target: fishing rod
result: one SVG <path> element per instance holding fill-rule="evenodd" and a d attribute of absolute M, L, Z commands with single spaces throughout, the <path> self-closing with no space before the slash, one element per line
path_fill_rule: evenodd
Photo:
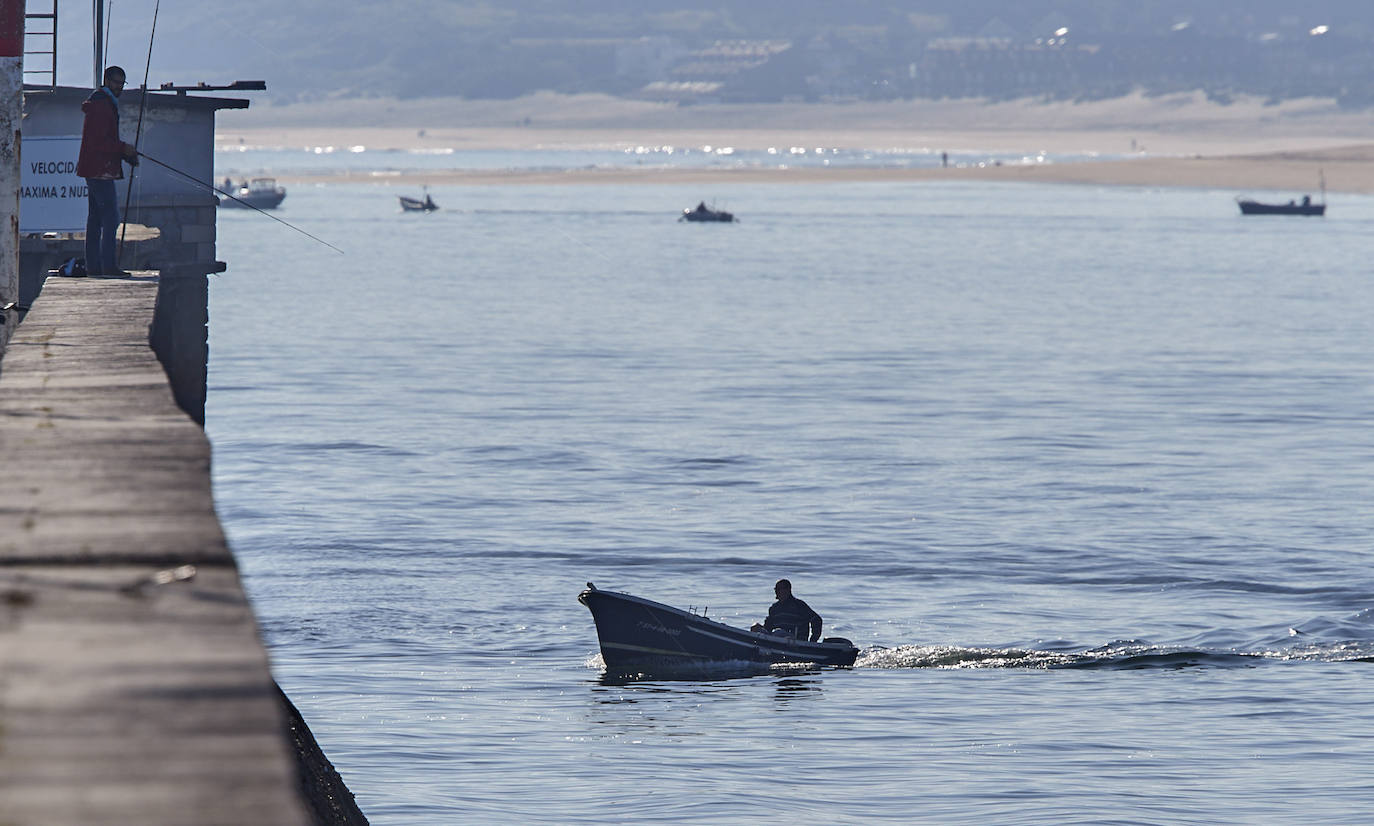
<path fill-rule="evenodd" d="M 109 4 L 106 8 L 106 15 L 103 39 L 103 51 L 100 61 L 101 70 L 108 65 L 108 55 L 110 38 L 109 36 L 114 0 L 109 0 Z"/>
<path fill-rule="evenodd" d="M 200 180 L 192 175 L 139 151 L 138 156 L 146 159 L 163 168 L 180 176 L 197 185 L 214 192 L 222 194 L 241 205 L 252 209 L 323 245 L 328 247 L 343 255 L 348 255 L 344 251 L 324 240 L 280 218 L 209 183 Z"/>
<path fill-rule="evenodd" d="M 137 155 L 141 142 L 141 132 L 147 100 L 149 74 L 157 21 L 161 0 L 157 0 L 153 17 L 140 101 L 139 117 L 136 130 L 134 146 Z M 126 193 L 126 200 L 123 213 L 125 219 L 122 224 L 119 248 L 117 260 L 122 261 L 125 239 L 127 232 L 128 222 L 127 218 L 134 188 L 137 166 L 133 165 L 130 170 L 130 178 Z M 111 0 L 111 9 L 113 4 Z"/>

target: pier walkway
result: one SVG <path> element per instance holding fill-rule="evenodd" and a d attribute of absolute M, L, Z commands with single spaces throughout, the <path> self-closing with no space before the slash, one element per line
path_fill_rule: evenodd
<path fill-rule="evenodd" d="M 311 824 L 287 736 L 283 712 L 255 620 L 214 509 L 210 479 L 210 446 L 202 430 L 175 403 L 162 367 L 147 343 L 158 290 L 156 278 L 49 279 L 0 361 L 0 824 L 15 826 Z"/>

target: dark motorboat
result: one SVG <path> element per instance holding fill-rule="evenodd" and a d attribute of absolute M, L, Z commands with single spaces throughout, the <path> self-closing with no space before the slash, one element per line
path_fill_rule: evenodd
<path fill-rule="evenodd" d="M 1300 202 L 1290 200 L 1285 204 L 1269 204 L 1256 201 L 1250 198 L 1236 198 L 1237 202 L 1243 215 L 1281 215 L 1324 216 L 1326 208 L 1325 199 L 1326 191 L 1324 173 L 1319 170 L 1319 184 L 1322 195 L 1321 203 L 1313 203 L 1310 196 L 1304 195 Z"/>
<path fill-rule="evenodd" d="M 431 212 L 440 209 L 426 192 L 424 199 L 417 199 L 405 196 L 398 196 L 402 210 L 408 212 Z"/>
<path fill-rule="evenodd" d="M 236 187 L 225 186 L 225 190 L 231 198 L 221 194 L 219 201 L 220 207 L 233 208 L 273 209 L 280 205 L 286 195 L 286 190 L 277 184 L 275 179 L 263 177 L 252 179 Z"/>
<path fill-rule="evenodd" d="M 693 209 L 684 210 L 678 221 L 701 222 L 733 222 L 735 219 L 732 213 L 707 207 L 703 201 Z"/>
<path fill-rule="evenodd" d="M 1259 202 L 1248 198 L 1237 199 L 1242 215 L 1283 215 L 1324 216 L 1326 207 L 1325 203 L 1313 203 L 1310 196 L 1304 196 L 1300 202 L 1290 201 L 1285 204 L 1271 204 Z"/>
<path fill-rule="evenodd" d="M 859 650 L 848 639 L 833 637 L 815 643 L 776 633 L 758 632 L 734 627 L 707 617 L 624 593 L 599 590 L 590 582 L 577 599 L 590 609 L 596 626 L 602 657 L 608 670 L 618 672 L 646 668 L 689 669 L 713 663 L 811 663 L 819 665 L 852 666 Z"/>

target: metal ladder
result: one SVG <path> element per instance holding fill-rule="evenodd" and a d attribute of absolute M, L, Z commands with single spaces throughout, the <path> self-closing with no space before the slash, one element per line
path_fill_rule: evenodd
<path fill-rule="evenodd" d="M 52 11 L 40 12 L 29 11 L 29 6 L 34 5 L 34 0 L 28 0 L 25 4 L 24 84 L 27 91 L 55 91 L 57 84 L 57 27 L 58 23 L 57 6 L 58 0 L 50 0 Z M 45 65 L 39 68 L 30 68 L 30 56 L 46 59 L 39 61 Z"/>

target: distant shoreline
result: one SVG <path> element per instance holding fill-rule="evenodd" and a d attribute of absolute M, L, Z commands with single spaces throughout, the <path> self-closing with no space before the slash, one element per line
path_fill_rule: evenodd
<path fill-rule="evenodd" d="M 283 181 L 449 184 L 820 183 L 825 182 L 975 180 L 1312 192 L 1323 173 L 1330 191 L 1374 193 L 1374 112 L 1344 112 L 1329 101 L 1299 101 L 1271 107 L 1252 100 L 1221 107 L 1194 94 L 1159 98 L 1134 97 L 1084 104 L 1019 102 L 937 101 L 894 103 L 735 105 L 681 107 L 596 96 L 537 95 L 510 101 L 418 100 L 358 100 L 276 107 L 221 114 L 216 137 L 217 147 L 273 147 L 435 151 L 731 146 L 740 149 L 810 147 L 941 152 L 1095 154 L 1126 159 L 942 169 L 826 167 L 700 169 L 624 168 L 557 171 L 453 170 L 425 173 L 296 175 Z"/>
<path fill-rule="evenodd" d="M 775 184 L 965 181 L 1025 182 L 1117 186 L 1212 188 L 1259 192 L 1270 190 L 1315 194 L 1320 175 L 1331 192 L 1374 193 L 1374 143 L 1328 150 L 1208 157 L 1149 157 L 1136 159 L 951 168 L 792 167 L 687 168 L 635 167 L 570 169 L 566 170 L 466 169 L 401 172 L 386 171 L 277 175 L 282 183 L 368 183 L 380 185 L 624 185 L 647 184 L 711 185 L 732 183 Z"/>

